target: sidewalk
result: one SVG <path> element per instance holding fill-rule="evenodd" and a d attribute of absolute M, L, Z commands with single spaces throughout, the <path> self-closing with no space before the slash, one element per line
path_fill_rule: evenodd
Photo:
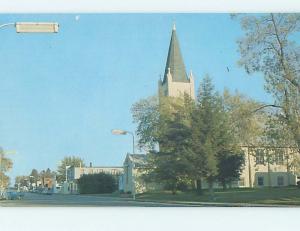
<path fill-rule="evenodd" d="M 234 203 L 214 202 L 194 202 L 186 201 L 188 202 L 180 201 L 170 201 L 150 200 L 136 199 L 137 203 L 138 201 L 143 202 L 149 202 L 167 204 L 172 204 L 185 205 L 207 207 L 278 207 L 282 208 L 293 207 L 300 207 L 296 205 L 289 205 L 269 204 L 265 204 L 245 203 Z"/>

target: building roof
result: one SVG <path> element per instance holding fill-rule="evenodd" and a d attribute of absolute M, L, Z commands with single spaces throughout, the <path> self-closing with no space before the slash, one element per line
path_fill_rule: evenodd
<path fill-rule="evenodd" d="M 124 167 L 122 166 L 91 166 L 93 167 L 88 166 L 82 167 L 76 166 L 78 167 L 72 166 L 70 168 L 69 166 L 69 170 L 71 168 L 76 168 L 87 169 L 91 169 L 102 168 L 103 169 L 107 168 L 111 168 L 120 169 Z"/>
<path fill-rule="evenodd" d="M 147 163 L 147 158 L 146 154 L 128 154 L 128 157 L 130 160 L 131 161 L 135 164 L 135 167 L 141 167 L 146 165 Z"/>
<path fill-rule="evenodd" d="M 120 166 L 95 166 L 89 167 L 91 166 L 87 166 L 85 167 L 76 167 L 74 168 L 89 169 L 112 169 L 110 168 L 115 169 L 120 169 L 124 167 Z"/>
<path fill-rule="evenodd" d="M 166 64 L 164 77 L 163 82 L 163 83 L 166 81 L 168 72 L 170 67 L 170 71 L 172 78 L 173 82 L 189 82 L 186 72 L 185 66 L 183 60 L 180 49 L 178 40 L 177 38 L 175 24 L 172 31 L 171 39 L 169 47 L 168 55 Z"/>

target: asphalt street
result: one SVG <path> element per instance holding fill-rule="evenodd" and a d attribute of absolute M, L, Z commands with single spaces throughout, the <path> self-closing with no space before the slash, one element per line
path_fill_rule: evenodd
<path fill-rule="evenodd" d="M 177 207 L 196 206 L 194 205 L 190 205 L 174 203 L 149 202 L 134 200 L 130 198 L 111 197 L 107 196 L 95 195 L 72 195 L 54 194 L 50 195 L 33 193 L 25 193 L 24 199 L 18 200 L 6 200 L 0 201 L 0 207 L 49 207 L 47 206 L 54 207 L 61 207 L 59 206 L 66 207 L 99 207 L 103 206 L 142 207 Z"/>
<path fill-rule="evenodd" d="M 98 195 L 74 195 L 54 194 L 50 195 L 34 193 L 25 193 L 24 199 L 18 200 L 0 200 L 0 207 L 298 207 L 296 206 L 290 205 L 260 204 L 236 203 L 229 203 L 207 202 L 179 202 L 181 201 L 173 202 L 155 202 L 138 200 L 134 200 L 131 198 L 126 198 Z"/>

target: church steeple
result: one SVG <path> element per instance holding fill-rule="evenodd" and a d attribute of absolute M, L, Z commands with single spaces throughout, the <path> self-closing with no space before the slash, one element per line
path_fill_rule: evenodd
<path fill-rule="evenodd" d="M 185 67 L 181 53 L 176 33 L 176 29 L 175 24 L 173 26 L 170 44 L 169 47 L 168 55 L 166 64 L 164 77 L 163 82 L 167 81 L 167 77 L 170 67 L 170 72 L 172 77 L 172 81 L 175 82 L 189 82 L 186 72 Z"/>
<path fill-rule="evenodd" d="M 189 95 L 193 99 L 195 99 L 194 88 L 194 78 L 192 72 L 188 77 L 186 73 L 185 67 L 182 56 L 180 51 L 179 44 L 176 33 L 176 29 L 175 24 L 173 26 L 171 38 L 165 70 L 163 80 L 160 79 L 158 83 L 159 91 L 159 97 L 181 97 L 185 95 L 185 94 Z"/>

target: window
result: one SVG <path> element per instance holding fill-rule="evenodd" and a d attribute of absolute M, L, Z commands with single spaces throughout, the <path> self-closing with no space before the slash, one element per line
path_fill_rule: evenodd
<path fill-rule="evenodd" d="M 283 165 L 284 163 L 284 157 L 283 153 L 278 150 L 276 150 L 275 155 L 275 163 L 278 165 Z"/>
<path fill-rule="evenodd" d="M 240 178 L 239 183 L 238 181 L 239 186 L 245 186 L 245 179 L 244 178 Z"/>
<path fill-rule="evenodd" d="M 258 179 L 258 186 L 264 186 L 264 177 L 263 176 L 259 176 Z"/>
<path fill-rule="evenodd" d="M 278 176 L 277 178 L 277 182 L 278 186 L 283 186 L 284 184 L 284 177 L 282 176 Z"/>
<path fill-rule="evenodd" d="M 257 164 L 264 164 L 264 155 L 265 157 L 264 150 L 262 149 L 258 149 L 255 151 L 256 163 Z"/>

